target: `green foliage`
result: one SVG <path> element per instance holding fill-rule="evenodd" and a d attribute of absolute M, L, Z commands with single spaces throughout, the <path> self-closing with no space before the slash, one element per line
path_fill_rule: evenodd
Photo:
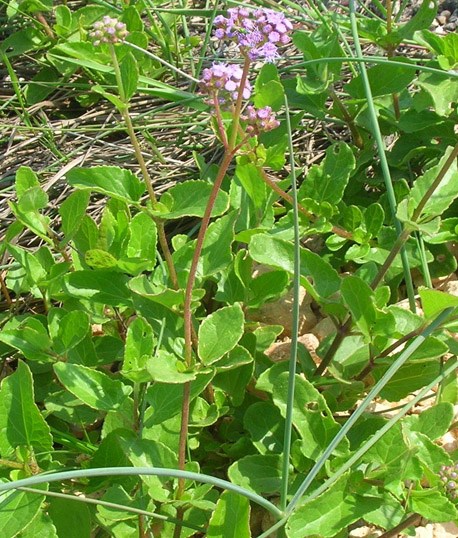
<path fill-rule="evenodd" d="M 62 538 L 155 536 L 180 537 L 246 538 L 283 532 L 290 538 L 343 538 L 357 521 L 389 531 L 415 513 L 432 522 L 458 521 L 456 500 L 438 476 L 441 466 L 453 466 L 456 454 L 446 452 L 441 439 L 453 428 L 458 395 L 455 357 L 458 302 L 451 285 L 457 265 L 452 249 L 458 240 L 456 123 L 458 39 L 454 32 L 442 36 L 428 30 L 437 12 L 437 2 L 423 1 L 414 15 L 386 21 L 387 12 L 379 1 L 380 14 L 348 12 L 328 11 L 325 3 L 309 3 L 306 27 L 297 25 L 282 62 L 249 65 L 255 107 L 271 107 L 280 123 L 275 130 L 257 133 L 248 130 L 243 99 L 241 118 L 234 118 L 235 107 L 210 108 L 197 86 L 216 11 L 150 1 L 112 4 L 55 5 L 48 0 L 8 1 L 5 34 L 0 50 L 10 86 L 0 113 L 15 130 L 7 135 L 8 150 L 31 133 L 58 157 L 42 172 L 21 165 L 4 191 L 9 196 L 0 246 L 0 357 L 3 363 L 0 390 L 0 528 L 5 538 Z M 115 153 L 116 164 L 79 167 L 82 161 L 57 150 L 56 135 L 45 122 L 48 104 L 70 106 L 56 111 L 65 139 L 72 130 L 74 110 L 102 105 L 115 111 L 118 125 L 86 130 L 82 139 L 108 137 L 113 146 L 127 131 L 140 167 L 124 164 L 130 155 Z M 106 15 L 119 18 L 130 31 L 126 42 L 95 46 L 87 40 L 92 24 Z M 163 138 L 190 158 L 166 189 L 155 190 L 175 159 L 161 154 Z M 361 36 L 384 59 L 349 55 L 348 42 L 357 47 Z M 407 413 L 416 400 L 428 396 L 429 407 L 420 413 Z M 55 203 L 55 191 L 62 177 L 72 189 Z M 303 20 L 303 9 L 289 1 L 288 17 Z M 408 48 L 414 42 L 430 53 L 412 58 Z M 189 67 L 192 84 L 184 91 L 181 78 Z M 12 489 L 21 480 L 42 491 Z M 403 308 L 403 298 L 422 307 L 415 312 Z M 146 101 L 147 112 L 126 116 Z M 82 471 L 71 482 L 68 468 Z M 268 529 L 279 520 L 284 531 Z M 52 471 L 66 472 L 53 482 Z M 377 411 L 365 405 L 374 397 Z M 392 407 L 403 408 L 392 420 Z M 310 138 L 321 129 L 326 137 Z M 147 163 L 138 153 L 148 151 Z"/>

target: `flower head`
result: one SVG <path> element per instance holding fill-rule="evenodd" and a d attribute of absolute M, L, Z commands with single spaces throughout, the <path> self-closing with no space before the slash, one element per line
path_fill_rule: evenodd
<path fill-rule="evenodd" d="M 256 136 L 262 132 L 266 132 L 275 129 L 281 124 L 276 118 L 275 114 L 269 106 L 258 109 L 250 105 L 246 107 L 245 112 L 240 118 L 247 123 L 246 132 L 251 136 Z"/>
<path fill-rule="evenodd" d="M 268 62 L 272 62 L 279 57 L 278 45 L 286 44 L 290 42 L 289 34 L 293 28 L 292 24 L 283 13 L 268 9 L 249 9 L 241 7 L 236 7 L 228 9 L 228 17 L 218 16 L 214 19 L 215 29 L 214 35 L 219 39 L 227 39 L 236 42 L 245 54 L 252 60 L 263 59 Z"/>
<path fill-rule="evenodd" d="M 446 466 L 444 464 L 439 472 L 439 476 L 444 485 L 446 494 L 452 499 L 458 499 L 458 486 L 457 482 L 458 472 L 458 464 L 454 464 L 456 465 Z"/>
<path fill-rule="evenodd" d="M 98 21 L 94 23 L 92 32 L 89 33 L 89 36 L 96 47 L 103 43 L 111 43 L 113 44 L 124 40 L 128 33 L 126 25 L 115 18 L 112 18 L 108 16 L 104 16 L 101 21 Z"/>
<path fill-rule="evenodd" d="M 237 99 L 243 72 L 241 68 L 237 65 L 229 65 L 222 63 L 218 64 L 214 63 L 210 68 L 203 69 L 202 78 L 199 85 L 201 92 L 208 94 L 211 98 L 207 102 L 213 105 L 213 98 L 217 98 L 220 105 L 227 106 Z M 251 84 L 246 80 L 243 90 L 243 98 L 248 99 L 251 95 Z"/>

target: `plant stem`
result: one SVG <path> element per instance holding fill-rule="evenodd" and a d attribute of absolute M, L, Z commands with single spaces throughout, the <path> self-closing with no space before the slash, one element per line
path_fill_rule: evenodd
<path fill-rule="evenodd" d="M 261 175 L 265 183 L 273 190 L 278 194 L 286 201 L 292 205 L 294 204 L 293 197 L 280 188 L 268 175 L 263 169 L 260 169 Z M 332 226 L 332 233 L 344 238 L 348 239 L 352 239 L 353 235 L 349 232 L 337 226 Z M 300 213 L 313 222 L 317 221 L 317 217 L 301 205 L 298 202 L 297 207 Z"/>
<path fill-rule="evenodd" d="M 388 531 L 379 536 L 379 538 L 394 538 L 400 535 L 401 532 L 408 527 L 412 526 L 419 522 L 422 517 L 420 514 L 414 513 L 407 518 L 396 526 Z"/>
<path fill-rule="evenodd" d="M 287 99 L 285 95 L 286 122 L 288 134 L 289 150 L 289 157 L 291 172 L 292 202 L 294 226 L 294 271 L 292 321 L 291 347 L 290 352 L 287 397 L 287 403 L 283 444 L 282 476 L 280 494 L 280 508 L 284 511 L 287 505 L 287 500 L 289 477 L 289 472 L 294 401 L 296 368 L 299 330 L 299 320 L 300 302 L 299 298 L 300 290 L 300 244 L 299 219 L 297 198 L 296 175 L 289 108 Z M 283 527 L 280 531 L 280 535 L 285 533 Z"/>
<path fill-rule="evenodd" d="M 351 133 L 355 146 L 361 149 L 364 147 L 363 139 L 355 123 L 353 118 L 345 105 L 339 97 L 331 85 L 328 89 L 328 93 L 329 93 L 334 103 L 340 111 Z"/>
<path fill-rule="evenodd" d="M 398 236 L 402 233 L 403 229 L 402 225 L 396 216 L 397 203 L 385 149 L 385 145 L 378 121 L 377 112 L 373 101 L 372 92 L 365 64 L 363 61 L 360 65 L 360 72 L 366 96 L 369 115 L 371 120 L 372 130 L 377 146 L 388 199 L 396 231 Z M 414 313 L 416 310 L 415 296 L 409 264 L 406 251 L 402 248 L 401 255 L 404 277 L 406 285 L 410 308 Z M 350 0 L 350 19 L 353 38 L 357 57 L 362 58 L 363 56 L 358 31 L 356 16 L 355 0 Z"/>
<path fill-rule="evenodd" d="M 140 167 L 141 171 L 153 209 L 157 203 L 157 199 L 154 190 L 153 183 L 145 162 L 132 122 L 129 112 L 129 105 L 125 95 L 122 80 L 119 63 L 116 54 L 114 46 L 110 44 L 110 50 L 120 98 L 126 106 L 120 112 L 125 122 L 127 131 L 134 150 L 137 161 Z M 158 233 L 158 239 L 168 268 L 171 281 L 174 288 L 179 289 L 178 280 L 171 253 L 166 237 L 164 223 L 161 218 L 152 217 L 157 227 Z"/>
<path fill-rule="evenodd" d="M 242 107 L 243 97 L 243 92 L 248 76 L 250 65 L 250 59 L 245 55 L 242 76 L 240 82 L 238 94 L 234 110 L 232 129 L 231 135 L 229 143 L 229 149 L 233 150 L 236 144 L 239 122 L 240 124 L 240 115 Z"/>

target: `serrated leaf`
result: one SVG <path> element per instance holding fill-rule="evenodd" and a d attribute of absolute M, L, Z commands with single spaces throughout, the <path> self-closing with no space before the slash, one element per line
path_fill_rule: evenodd
<path fill-rule="evenodd" d="M 154 266 L 156 259 L 157 227 L 155 223 L 149 216 L 144 213 L 139 213 L 133 217 L 129 224 L 130 237 L 127 246 L 126 255 L 130 258 L 138 258 L 148 260 L 152 269 Z"/>
<path fill-rule="evenodd" d="M 250 525 L 250 505 L 247 498 L 239 494 L 229 491 L 223 492 L 218 501 L 209 523 L 206 534 L 207 538 L 251 538 Z"/>
<path fill-rule="evenodd" d="M 67 173 L 67 179 L 70 185 L 83 189 L 89 189 L 94 192 L 98 192 L 105 195 L 130 204 L 138 205 L 139 201 L 145 190 L 144 185 L 131 171 L 114 166 L 98 166 L 89 168 L 74 168 Z"/>
<path fill-rule="evenodd" d="M 45 495 L 41 495 L 34 493 L 13 490 L 3 494 L 0 498 L 0 526 L 2 534 L 2 538 L 14 538 L 31 524 L 38 513 L 42 505 L 46 498 Z M 47 489 L 48 486 L 38 485 L 37 489 Z M 30 536 L 28 533 L 23 536 Z"/>
<path fill-rule="evenodd" d="M 448 168 L 442 179 L 422 209 L 420 218 L 426 217 L 429 219 L 439 216 L 448 208 L 458 195 L 458 166 L 455 158 Z M 424 175 L 416 179 L 409 196 L 409 209 L 412 210 L 418 206 L 423 197 L 436 179 L 439 173 L 443 168 L 453 149 L 449 147 L 438 164 L 426 171 Z"/>
<path fill-rule="evenodd" d="M 298 193 L 299 200 L 303 198 L 310 198 L 320 203 L 327 202 L 331 204 L 336 204 L 340 202 L 352 172 L 355 167 L 355 160 L 351 147 L 342 142 L 340 142 L 331 146 L 327 149 L 325 158 L 321 164 L 311 167 Z"/>
<path fill-rule="evenodd" d="M 309 536 L 317 535 L 321 538 L 333 538 L 342 530 L 364 516 L 365 513 L 376 509 L 383 503 L 383 499 L 367 496 L 354 494 L 350 488 L 350 479 L 348 474 L 343 476 L 325 492 L 318 497 L 306 503 L 296 510 L 289 519 L 286 528 L 288 538 L 302 538 Z"/>
<path fill-rule="evenodd" d="M 32 447 L 35 451 L 51 451 L 53 442 L 49 426 L 45 421 L 34 401 L 34 391 L 32 375 L 26 363 L 19 361 L 16 371 L 2 381 L 0 392 L 0 452 L 4 458 L 20 446 Z"/>
<path fill-rule="evenodd" d="M 88 406 L 103 411 L 117 410 L 132 391 L 131 387 L 123 384 L 120 380 L 114 379 L 99 371 L 83 366 L 75 364 L 60 362 L 54 365 L 54 370 L 57 376 L 66 389 L 73 394 Z"/>
<path fill-rule="evenodd" d="M 208 182 L 201 180 L 196 180 L 179 183 L 167 190 L 161 197 L 160 201 L 164 208 L 157 216 L 166 219 L 175 219 L 188 216 L 203 217 L 213 186 Z M 215 217 L 221 215 L 226 212 L 229 206 L 229 198 L 226 192 L 219 190 L 211 216 Z"/>
<path fill-rule="evenodd" d="M 295 427 L 302 439 L 301 450 L 305 457 L 317 461 L 327 446 L 340 429 L 323 397 L 311 383 L 300 376 L 296 374 L 296 382 L 293 407 L 293 415 L 292 420 Z M 283 417 L 286 417 L 287 408 L 288 380 L 289 376 L 287 372 L 283 372 L 276 375 L 273 380 L 272 391 L 273 402 L 279 409 Z M 344 439 L 335 452 L 345 452 L 348 448 L 348 441 Z"/>
<path fill-rule="evenodd" d="M 425 410 L 419 415 L 413 415 L 408 417 L 405 421 L 411 431 L 415 431 L 423 434 L 434 440 L 445 434 L 449 429 L 454 417 L 454 409 L 451 403 L 442 402 L 437 404 L 430 408 Z"/>
<path fill-rule="evenodd" d="M 435 490 L 429 489 L 427 490 L 411 490 L 409 498 L 409 502 L 412 511 L 420 514 L 427 519 L 433 522 L 449 522 L 458 519 L 458 512 L 456 506 L 443 495 Z"/>
<path fill-rule="evenodd" d="M 117 266 L 117 262 L 116 258 L 106 251 L 101 249 L 91 249 L 85 252 L 84 259 L 85 263 L 90 267 L 96 269 L 109 269 Z"/>
<path fill-rule="evenodd" d="M 233 349 L 243 335 L 244 327 L 244 315 L 240 305 L 236 304 L 227 307 L 223 307 L 205 318 L 199 328 L 198 339 L 198 354 L 203 363 L 207 365 L 211 364 L 219 359 L 226 353 Z"/>

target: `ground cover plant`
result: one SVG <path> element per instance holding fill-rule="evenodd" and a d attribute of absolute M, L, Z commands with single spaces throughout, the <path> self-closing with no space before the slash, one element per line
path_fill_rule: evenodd
<path fill-rule="evenodd" d="M 414 535 L 417 522 L 458 522 L 456 503 L 456 446 L 446 450 L 441 439 L 455 429 L 458 299 L 455 289 L 458 181 L 456 132 L 458 85 L 458 36 L 429 30 L 440 8 L 436 2 L 376 2 L 362 6 L 329 2 L 165 3 L 160 1 L 59 3 L 48 0 L 28 0 L 3 3 L 4 37 L 0 49 L 6 98 L 0 106 L 6 159 L 11 147 L 38 132 L 40 151 L 53 154 L 50 166 L 11 163 L 2 177 L 0 352 L 3 373 L 0 389 L 0 527 L 4 538 L 174 537 L 348 537 L 356 525 L 382 536 Z M 67 154 L 60 149 L 58 136 L 70 137 L 74 111 L 109 109 L 109 120 L 84 131 L 81 141 L 108 140 L 115 152 L 88 165 L 75 148 Z M 173 159 L 161 141 L 173 130 L 166 142 L 192 158 L 164 188 L 161 173 Z M 165 124 L 153 123 L 163 111 L 173 114 Z M 319 126 L 319 149 L 309 141 Z M 51 129 L 48 114 L 56 114 L 60 123 Z M 57 187 L 66 193 L 55 203 Z M 138 99 L 148 106 L 138 113 Z"/>

